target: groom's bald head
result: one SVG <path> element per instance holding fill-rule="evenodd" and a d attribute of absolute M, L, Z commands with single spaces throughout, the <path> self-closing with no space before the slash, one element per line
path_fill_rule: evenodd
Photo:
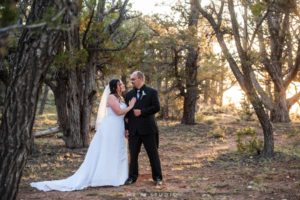
<path fill-rule="evenodd" d="M 134 87 L 138 89 L 142 87 L 143 86 L 145 82 L 145 78 L 144 74 L 140 71 L 135 71 L 131 74 L 130 79 L 133 86 Z"/>

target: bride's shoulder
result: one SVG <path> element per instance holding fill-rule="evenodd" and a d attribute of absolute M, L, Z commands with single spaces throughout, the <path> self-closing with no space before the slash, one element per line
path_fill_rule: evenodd
<path fill-rule="evenodd" d="M 118 99 L 116 95 L 112 94 L 109 94 L 108 98 L 111 99 Z"/>
<path fill-rule="evenodd" d="M 108 97 L 108 101 L 116 101 L 118 99 L 114 94 L 110 94 Z"/>
<path fill-rule="evenodd" d="M 112 107 L 110 106 L 114 105 L 118 103 L 118 100 L 116 96 L 112 94 L 111 93 L 108 97 L 107 103 L 107 107 Z"/>

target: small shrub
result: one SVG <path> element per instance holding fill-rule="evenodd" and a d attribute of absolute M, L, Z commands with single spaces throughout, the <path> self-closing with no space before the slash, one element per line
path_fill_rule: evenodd
<path fill-rule="evenodd" d="M 225 127 L 217 126 L 217 127 L 209 132 L 209 136 L 210 135 L 215 138 L 218 139 L 224 139 L 226 134 L 226 129 Z"/>
<path fill-rule="evenodd" d="M 204 123 L 208 125 L 212 125 L 216 122 L 212 119 L 207 119 L 203 121 L 205 122 Z"/>
<path fill-rule="evenodd" d="M 241 119 L 245 121 L 253 121 L 254 119 L 253 120 L 254 111 L 248 100 L 244 97 L 241 102 L 241 111 L 239 113 Z"/>
<path fill-rule="evenodd" d="M 298 129 L 294 127 L 290 129 L 288 133 L 289 138 L 290 137 L 293 137 L 299 135 L 300 135 L 300 133 L 299 129 Z"/>
<path fill-rule="evenodd" d="M 248 127 L 240 129 L 237 132 L 237 140 L 236 138 L 238 152 L 242 153 L 259 154 L 260 154 L 262 148 L 263 142 L 257 138 L 257 134 L 254 128 Z"/>
<path fill-rule="evenodd" d="M 201 113 L 197 113 L 195 117 L 195 119 L 198 123 L 199 122 L 203 121 L 204 117 L 205 116 Z"/>

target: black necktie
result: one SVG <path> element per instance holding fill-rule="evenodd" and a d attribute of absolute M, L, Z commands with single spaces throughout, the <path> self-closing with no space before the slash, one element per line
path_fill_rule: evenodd
<path fill-rule="evenodd" d="M 141 90 L 137 90 L 137 100 L 140 100 L 141 98 Z"/>

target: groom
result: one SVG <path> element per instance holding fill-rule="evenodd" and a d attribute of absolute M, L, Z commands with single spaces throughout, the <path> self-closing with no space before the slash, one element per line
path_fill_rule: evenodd
<path fill-rule="evenodd" d="M 157 91 L 145 85 L 145 77 L 143 73 L 139 71 L 136 71 L 131 74 L 130 79 L 134 89 L 130 91 L 125 95 L 125 100 L 128 105 L 129 100 L 136 96 L 137 101 L 134 107 L 131 111 L 126 114 L 125 119 L 126 136 L 128 136 L 129 144 L 130 158 L 129 173 L 129 177 L 124 184 L 129 185 L 137 181 L 138 175 L 138 156 L 140 152 L 142 143 L 145 148 L 150 161 L 151 166 L 152 170 L 152 177 L 156 185 L 162 185 L 162 175 L 160 161 L 158 151 L 158 128 L 155 119 L 155 114 L 160 110 L 160 106 Z"/>

